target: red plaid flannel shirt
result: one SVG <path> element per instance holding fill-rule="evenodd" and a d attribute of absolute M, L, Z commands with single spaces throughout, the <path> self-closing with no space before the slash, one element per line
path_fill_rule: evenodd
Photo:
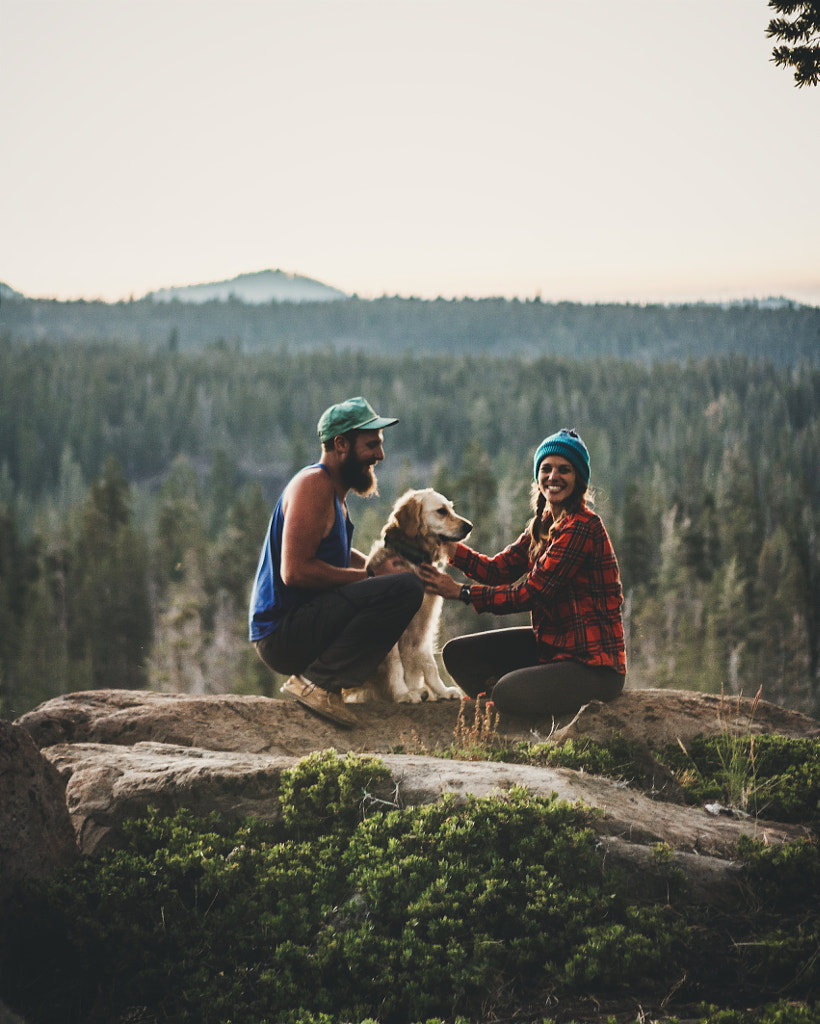
<path fill-rule="evenodd" d="M 450 563 L 482 586 L 470 585 L 470 600 L 476 611 L 503 615 L 529 610 L 538 646 L 540 661 L 573 660 L 591 665 L 611 667 L 621 674 L 626 674 L 626 659 L 621 609 L 623 598 L 618 562 L 601 518 L 586 507 L 564 517 L 555 528 L 551 541 L 534 564 L 529 557 L 530 536 L 526 531 L 516 541 L 494 557 L 482 555 L 459 543 Z"/>

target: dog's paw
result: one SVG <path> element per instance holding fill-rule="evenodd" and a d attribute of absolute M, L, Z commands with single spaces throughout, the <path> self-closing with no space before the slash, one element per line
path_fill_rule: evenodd
<path fill-rule="evenodd" d="M 445 699 L 461 699 L 464 695 L 462 690 L 457 686 L 449 686 L 440 681 L 435 685 L 427 685 L 425 688 L 425 695 L 423 699 L 434 701 Z"/>
<path fill-rule="evenodd" d="M 456 686 L 449 687 L 445 685 L 443 694 L 441 696 L 442 699 L 461 699 L 464 695 L 462 690 Z"/>
<path fill-rule="evenodd" d="M 420 703 L 423 698 L 421 693 L 417 691 L 411 691 L 407 690 L 393 698 L 395 703 Z"/>

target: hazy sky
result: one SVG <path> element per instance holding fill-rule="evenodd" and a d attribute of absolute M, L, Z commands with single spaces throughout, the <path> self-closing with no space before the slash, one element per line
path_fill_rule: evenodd
<path fill-rule="evenodd" d="M 271 267 L 302 274 L 364 297 L 496 295 L 589 301 L 671 301 L 784 295 L 820 306 L 820 88 L 795 89 L 792 74 L 771 64 L 767 0 L 144 0 L 0 0 L 0 280 L 30 296 L 119 299 L 164 286 L 209 282 Z"/>

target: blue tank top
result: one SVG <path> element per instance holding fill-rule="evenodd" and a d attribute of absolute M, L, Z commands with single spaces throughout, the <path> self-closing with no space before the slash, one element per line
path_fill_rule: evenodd
<path fill-rule="evenodd" d="M 282 538 L 284 523 L 281 495 L 272 515 L 260 555 L 249 607 L 249 637 L 253 642 L 271 634 L 288 611 L 309 599 L 317 592 L 310 589 L 285 585 L 280 574 Z M 329 534 L 323 538 L 316 553 L 317 558 L 334 566 L 344 568 L 349 567 L 354 527 L 346 515 L 338 495 L 334 495 L 335 517 L 334 524 Z M 319 468 L 329 472 L 320 462 L 306 468 Z"/>

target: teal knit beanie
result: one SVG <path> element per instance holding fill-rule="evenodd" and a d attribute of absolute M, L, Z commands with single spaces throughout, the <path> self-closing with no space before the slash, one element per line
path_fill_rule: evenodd
<path fill-rule="evenodd" d="M 590 465 L 589 454 L 585 444 L 575 430 L 562 429 L 544 439 L 539 446 L 534 457 L 533 473 L 534 479 L 538 479 L 538 470 L 541 462 L 546 455 L 555 454 L 563 456 L 571 463 L 586 485 L 588 485 L 590 476 Z"/>

